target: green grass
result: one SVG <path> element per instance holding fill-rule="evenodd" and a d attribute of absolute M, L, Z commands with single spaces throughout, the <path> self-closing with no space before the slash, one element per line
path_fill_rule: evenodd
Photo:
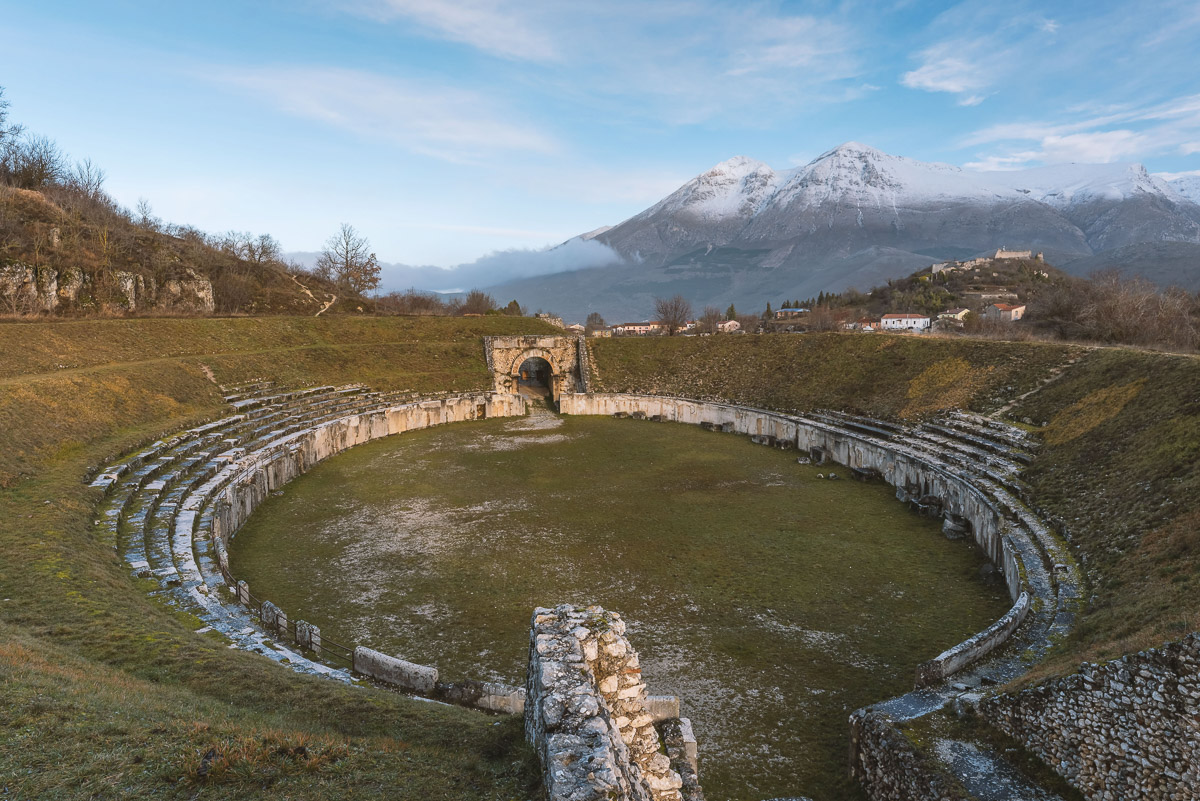
<path fill-rule="evenodd" d="M 1066 530 L 1091 582 L 1089 604 L 1072 634 L 1059 646 L 1057 654 L 1034 672 L 1031 678 L 1071 670 L 1081 661 L 1102 661 L 1174 640 L 1200 628 L 1200 358 L 1101 348 L 1092 352 L 1063 377 L 1015 408 L 1013 414 L 1046 423 L 1044 450 L 1026 475 L 1038 505 Z"/>
<path fill-rule="evenodd" d="M 376 358 L 389 341 L 412 340 L 411 350 L 396 346 L 387 385 L 413 389 L 488 384 L 478 333 L 511 333 L 511 319 L 473 321 L 436 321 L 390 320 L 358 327 L 360 321 L 150 320 L 0 326 L 0 421 L 0 468 L 6 472 L 0 500 L 0 798 L 314 798 L 511 799 L 537 796 L 537 772 L 519 728 L 470 712 L 413 702 L 397 695 L 294 674 L 254 654 L 230 650 L 219 637 L 195 634 L 196 621 L 151 599 L 108 544 L 94 537 L 91 524 L 100 494 L 84 485 L 90 470 L 142 443 L 206 417 L 229 412 L 199 364 L 208 363 L 220 381 L 244 373 L 287 380 L 295 377 L 297 340 L 311 340 L 306 364 L 308 384 L 382 374 Z M 78 368 L 46 371 L 49 334 Z M 411 353 L 458 354 L 452 359 L 423 361 Z M 292 330 L 273 354 L 271 335 Z M 360 351 L 352 347 L 355 337 L 372 340 Z M 545 326 L 527 320 L 533 332 Z"/>
<path fill-rule="evenodd" d="M 1013 343 L 873 335 L 828 334 L 595 341 L 592 352 L 600 390 L 630 392 L 640 387 L 667 394 L 716 397 L 776 409 L 834 408 L 891 418 L 918 418 L 944 407 L 957 406 L 988 412 L 1039 386 L 1059 366 L 1065 373 L 1029 396 L 1007 414 L 1046 441 L 1033 466 L 1025 472 L 1036 506 L 1066 534 L 1090 581 L 1077 627 L 1025 681 L 1074 671 L 1081 661 L 1101 661 L 1160 644 L 1200 628 L 1200 358 L 1113 348 L 1083 348 L 1043 343 Z"/>
<path fill-rule="evenodd" d="M 987 411 L 999 407 L 1005 400 L 1035 387 L 1051 368 L 1069 359 L 1072 348 L 1048 343 L 1010 343 L 873 334 L 812 334 L 612 339 L 591 341 L 597 391 L 622 392 L 646 391 L 695 397 L 715 398 L 778 409 L 839 409 L 888 418 L 920 418 L 954 406 Z"/>
<path fill-rule="evenodd" d="M 84 485 L 90 470 L 158 436 L 228 411 L 202 365 L 221 382 L 270 377 L 294 385 L 363 380 L 379 388 L 424 390 L 488 386 L 479 335 L 549 332 L 547 325 L 509 318 L 447 319 L 260 318 L 229 320 L 142 319 L 0 325 L 0 798 L 279 797 L 526 798 L 536 777 L 517 729 L 465 711 L 431 707 L 388 694 L 304 678 L 193 630 L 195 623 L 154 601 L 91 529 L 99 496 Z M 1196 359 L 1114 350 L 1096 350 L 1011 412 L 1054 435 L 1028 474 L 1037 505 L 1063 522 L 1092 580 L 1094 598 L 1076 630 L 1034 676 L 1070 672 L 1081 659 L 1101 660 L 1200 629 L 1197 544 L 1200 368 Z M 885 416 L 920 417 L 952 401 L 986 411 L 1036 386 L 1056 366 L 1082 350 L 1056 345 L 829 335 L 593 342 L 601 388 L 650 390 L 716 397 L 777 408 L 840 407 Z M 205 782 L 197 783 L 203 756 L 215 747 Z"/>
<path fill-rule="evenodd" d="M 560 427 L 530 431 L 527 421 L 493 420 L 416 432 L 359 447 L 316 468 L 267 501 L 232 542 L 233 573 L 296 617 L 317 623 L 335 642 L 364 644 L 440 668 L 443 676 L 524 683 L 529 617 L 535 606 L 598 603 L 625 616 L 652 692 L 681 695 L 701 742 L 705 791 L 710 798 L 757 799 L 799 792 L 821 798 L 854 796 L 845 772 L 848 710 L 910 690 L 916 665 L 992 623 L 1010 606 L 1004 585 L 979 581 L 983 557 L 972 545 L 945 541 L 936 522 L 910 513 L 886 485 L 816 479 L 826 468 L 796 465 L 794 453 L 752 445 L 748 439 L 687 426 L 569 416 Z"/>

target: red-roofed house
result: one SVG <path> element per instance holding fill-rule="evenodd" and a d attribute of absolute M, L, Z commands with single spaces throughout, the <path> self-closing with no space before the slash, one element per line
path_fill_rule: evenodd
<path fill-rule="evenodd" d="M 1009 322 L 1016 321 L 1022 319 L 1026 310 L 1026 305 L 1016 305 L 1004 303 L 994 303 L 987 307 L 984 314 L 985 319 Z"/>

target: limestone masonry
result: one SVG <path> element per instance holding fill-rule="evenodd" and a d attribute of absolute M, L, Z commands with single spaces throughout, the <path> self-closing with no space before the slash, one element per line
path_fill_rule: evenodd
<path fill-rule="evenodd" d="M 638 656 L 624 636 L 626 626 L 618 615 L 595 606 L 582 608 L 564 605 L 552 609 L 535 609 L 531 628 L 530 655 L 526 690 L 525 723 L 527 740 L 538 749 L 550 801 L 682 801 L 683 780 L 667 754 L 660 750 L 659 736 L 650 713 Z"/>
<path fill-rule="evenodd" d="M 1078 789 L 1087 790 L 1089 798 L 1109 800 L 1181 801 L 1200 798 L 1200 634 L 1193 633 L 1183 640 L 1099 665 L 1084 664 L 1078 673 L 1011 695 L 998 695 L 984 699 L 979 708 L 988 720 L 1020 741 Z"/>

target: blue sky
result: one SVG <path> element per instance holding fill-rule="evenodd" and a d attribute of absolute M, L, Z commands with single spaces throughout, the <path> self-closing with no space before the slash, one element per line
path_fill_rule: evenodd
<path fill-rule="evenodd" d="M 145 197 L 163 219 L 215 231 L 271 232 L 290 251 L 315 251 L 343 220 L 358 227 L 384 262 L 451 267 L 494 251 L 544 247 L 635 213 L 714 164 L 741 153 L 781 169 L 803 163 L 846 140 L 860 141 L 894 154 L 976 168 L 1008 168 L 1066 161 L 1142 161 L 1154 172 L 1200 171 L 1200 2 L 1169 2 L 751 3 L 698 0 L 575 2 L 484 0 L 296 0 L 292 2 L 0 2 L 0 75 L 13 119 L 54 138 L 74 158 L 90 157 L 107 171 L 109 192 L 128 207 Z"/>

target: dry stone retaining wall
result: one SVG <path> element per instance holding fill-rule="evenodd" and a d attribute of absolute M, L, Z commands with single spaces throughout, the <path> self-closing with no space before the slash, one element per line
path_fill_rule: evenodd
<path fill-rule="evenodd" d="M 884 716 L 875 712 L 860 710 L 851 717 L 851 731 L 852 773 L 873 801 L 967 801 L 972 798 L 958 783 L 937 768 Z"/>
<path fill-rule="evenodd" d="M 983 699 L 979 708 L 988 720 L 1018 740 L 1090 798 L 1117 801 L 1121 799 L 1143 799 L 1147 801 L 1183 801 L 1200 798 L 1200 634 L 1193 634 L 1181 641 L 1098 665 L 1084 664 L 1078 673 L 1020 692 Z"/>

